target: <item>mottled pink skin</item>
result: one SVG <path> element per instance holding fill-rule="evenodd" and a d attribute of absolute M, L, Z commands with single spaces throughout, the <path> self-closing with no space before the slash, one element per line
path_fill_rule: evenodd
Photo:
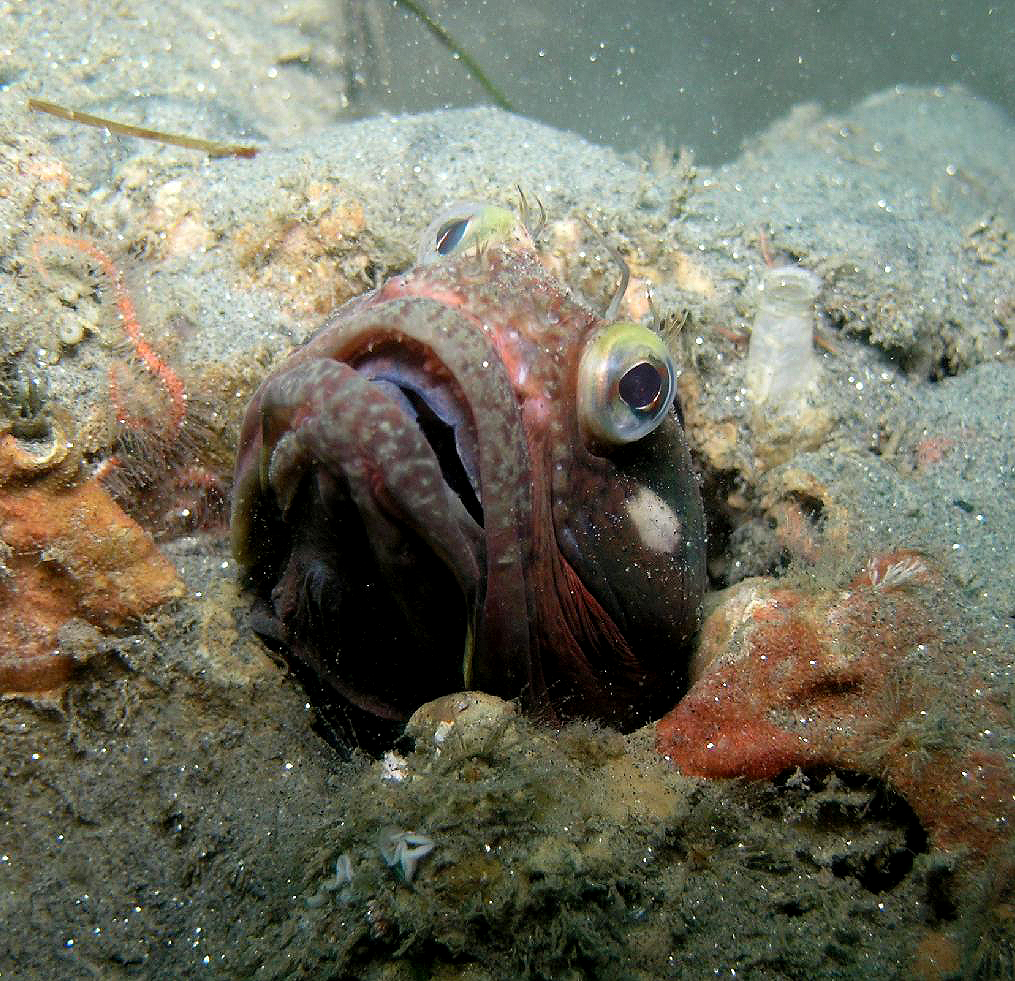
<path fill-rule="evenodd" d="M 967 665 L 968 638 L 955 631 L 961 611 L 952 589 L 918 553 L 903 550 L 878 556 L 844 590 L 809 594 L 762 580 L 741 582 L 706 622 L 701 634 L 702 672 L 686 696 L 657 725 L 657 749 L 688 776 L 766 779 L 795 768 L 826 766 L 887 779 L 907 800 L 937 847 L 964 850 L 973 866 L 982 866 L 1011 845 L 1015 816 L 1015 776 L 1009 763 L 980 734 L 1005 726 L 1002 708 L 988 700 Z M 910 571 L 902 577 L 884 574 L 893 568 Z"/>
<path fill-rule="evenodd" d="M 682 653 L 697 627 L 704 582 L 704 524 L 700 497 L 681 427 L 673 414 L 641 441 L 618 448 L 592 445 L 581 432 L 575 410 L 579 360 L 586 341 L 603 323 L 549 274 L 522 239 L 406 271 L 340 310 L 254 394 L 240 438 L 233 515 L 234 550 L 242 571 L 272 606 L 283 642 L 341 695 L 371 713 L 401 719 L 427 698 L 447 693 L 418 664 L 447 664 L 444 648 L 462 644 L 437 628 L 440 594 L 399 564 L 407 549 L 419 563 L 440 555 L 476 617 L 469 685 L 507 697 L 521 696 L 532 710 L 548 716 L 592 716 L 629 728 L 664 710 L 682 690 L 686 666 Z M 308 627 L 306 595 L 340 580 L 345 593 L 353 586 L 341 542 L 325 543 L 351 496 L 383 580 L 416 620 L 407 637 L 427 651 L 415 656 L 404 638 L 385 649 L 386 674 L 412 677 L 400 690 L 350 656 L 337 668 Z M 441 476 L 441 464 L 391 388 L 373 382 L 407 372 L 458 415 L 458 454 L 478 476 L 481 524 L 468 515 Z M 629 511 L 646 488 L 672 509 L 684 534 L 669 552 L 645 545 Z M 356 637 L 375 647 L 372 632 L 363 624 Z M 343 637 L 349 617 L 328 628 Z M 443 566 L 426 575 L 436 581 Z"/>

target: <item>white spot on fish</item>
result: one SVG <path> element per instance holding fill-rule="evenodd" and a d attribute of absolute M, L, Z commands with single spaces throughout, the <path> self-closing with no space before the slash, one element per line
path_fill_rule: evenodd
<path fill-rule="evenodd" d="M 676 551 L 682 540 L 682 523 L 679 517 L 661 497 L 647 487 L 641 487 L 637 494 L 626 502 L 627 512 L 644 546 L 652 551 L 670 554 Z"/>

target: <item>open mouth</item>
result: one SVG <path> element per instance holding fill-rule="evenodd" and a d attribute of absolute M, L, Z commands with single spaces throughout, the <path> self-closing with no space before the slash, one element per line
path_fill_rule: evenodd
<path fill-rule="evenodd" d="M 481 498 L 478 442 L 465 395 L 435 359 L 424 360 L 414 345 L 382 343 L 356 360 L 355 370 L 370 383 L 362 392 L 362 417 L 370 419 L 370 389 L 378 402 L 395 403 L 404 419 L 389 410 L 359 451 L 379 476 L 368 479 L 369 493 L 356 497 L 337 468 L 318 466 L 310 480 L 303 480 L 288 513 L 294 519 L 289 554 L 269 598 L 283 629 L 262 625 L 262 635 L 280 640 L 305 673 L 305 683 L 328 712 L 334 696 L 362 740 L 376 730 L 384 740 L 422 702 L 467 686 L 474 623 L 482 600 L 486 565 L 485 514 Z M 398 426 L 417 432 L 433 452 L 432 460 L 418 438 L 406 441 Z M 384 447 L 389 435 L 395 448 L 414 443 L 417 450 L 405 456 Z M 357 454 L 351 452 L 347 461 L 355 467 Z M 434 494 L 436 481 L 446 485 Z"/>
<path fill-rule="evenodd" d="M 515 389 L 491 342 L 455 312 L 420 298 L 393 301 L 348 320 L 334 336 L 323 332 L 294 356 L 293 364 L 264 384 L 244 423 L 250 449 L 237 466 L 242 487 L 234 511 L 234 533 L 246 572 L 263 600 L 262 636 L 277 642 L 357 731 L 389 731 L 425 701 L 470 686 L 511 698 L 534 687 L 530 645 L 532 610 L 527 568 L 531 519 L 531 466 Z"/>
<path fill-rule="evenodd" d="M 420 432 L 433 450 L 448 488 L 459 498 L 468 513 L 481 529 L 484 523 L 477 440 L 464 395 L 448 374 L 432 365 L 424 366 L 418 352 L 403 344 L 378 345 L 367 357 L 357 361 L 356 368 L 415 420 Z"/>
<path fill-rule="evenodd" d="M 441 468 L 444 479 L 450 489 L 459 497 L 469 514 L 479 526 L 483 527 L 483 510 L 479 490 L 478 473 L 467 468 L 465 460 L 467 455 L 460 451 L 464 421 L 457 425 L 445 421 L 426 400 L 422 394 L 411 390 L 401 389 L 402 394 L 413 410 L 421 432 L 434 451 Z"/>

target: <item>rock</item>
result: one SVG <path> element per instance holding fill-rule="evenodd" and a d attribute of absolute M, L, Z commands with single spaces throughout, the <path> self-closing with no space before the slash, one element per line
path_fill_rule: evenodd
<path fill-rule="evenodd" d="M 1007 847 L 1015 811 L 1015 776 L 994 739 L 1005 722 L 1004 710 L 969 666 L 968 653 L 977 643 L 961 629 L 959 597 L 925 556 L 905 549 L 873 556 L 845 589 L 801 590 L 764 579 L 744 580 L 732 589 L 704 624 L 692 690 L 657 725 L 657 748 L 687 776 L 769 778 L 796 768 L 827 766 L 887 780 L 909 803 L 936 847 L 963 852 L 971 867 L 982 868 Z"/>
<path fill-rule="evenodd" d="M 8 433 L 0 438 L 0 540 L 3 544 L 0 602 L 0 692 L 46 692 L 60 688 L 70 677 L 78 655 L 60 644 L 58 636 L 65 626 L 79 620 L 103 630 L 114 629 L 184 592 L 175 568 L 161 554 L 150 537 L 122 511 L 94 477 L 74 484 L 58 469 L 66 454 L 48 448 L 40 455 Z"/>

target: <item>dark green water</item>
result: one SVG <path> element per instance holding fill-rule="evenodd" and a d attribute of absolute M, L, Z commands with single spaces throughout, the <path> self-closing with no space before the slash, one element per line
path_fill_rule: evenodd
<path fill-rule="evenodd" d="M 874 92 L 898 84 L 927 86 L 961 83 L 1012 113 L 1015 105 L 1015 4 L 1009 2 L 836 0 L 825 2 L 718 0 L 699 3 L 659 0 L 620 5 L 562 0 L 522 0 L 510 3 L 443 0 L 429 4 L 434 16 L 482 66 L 521 114 L 583 134 L 595 141 L 643 151 L 662 141 L 667 147 L 689 146 L 701 162 L 718 163 L 735 155 L 742 141 L 802 102 L 819 102 L 828 110 L 841 109 Z M 378 41 L 375 61 L 365 49 L 359 97 L 364 112 L 469 105 L 485 99 L 482 89 L 405 7 L 378 3 L 364 32 Z M 406 51 L 419 55 L 407 64 Z"/>

